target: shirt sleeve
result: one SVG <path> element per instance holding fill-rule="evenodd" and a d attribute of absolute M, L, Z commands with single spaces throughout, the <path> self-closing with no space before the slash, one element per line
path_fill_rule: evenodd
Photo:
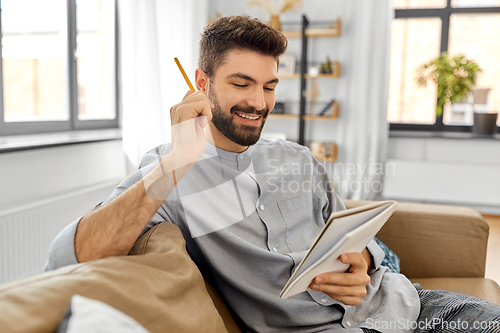
<path fill-rule="evenodd" d="M 368 243 L 366 247 L 372 256 L 373 258 L 374 269 L 371 273 L 379 269 L 383 260 L 385 256 L 385 254 L 381 247 L 377 244 L 375 240 L 372 238 Z"/>
<path fill-rule="evenodd" d="M 76 254 L 74 245 L 76 232 L 82 216 L 66 227 L 59 233 L 51 244 L 48 251 L 48 258 L 43 271 L 48 271 L 79 263 Z M 154 168 L 168 148 L 168 146 L 161 146 L 160 148 L 156 148 L 146 153 L 142 159 L 138 170 L 131 174 L 120 183 L 106 201 L 99 204 L 95 208 L 114 199 L 134 184 L 139 181 Z M 161 206 L 142 232 L 141 235 L 143 234 L 153 226 L 159 222 L 167 219 Z"/>
<path fill-rule="evenodd" d="M 78 263 L 75 252 L 74 244 L 74 240 L 77 227 L 81 217 L 76 220 L 63 229 L 56 237 L 52 243 L 49 248 L 49 256 L 44 268 L 44 272 L 56 269 L 62 267 L 72 265 Z"/>

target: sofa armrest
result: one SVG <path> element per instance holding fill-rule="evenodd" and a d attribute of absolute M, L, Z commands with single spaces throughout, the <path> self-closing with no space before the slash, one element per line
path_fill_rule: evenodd
<path fill-rule="evenodd" d="M 377 237 L 396 253 L 401 261 L 401 273 L 410 278 L 460 277 L 484 277 L 489 226 L 482 216 L 475 210 L 463 207 L 425 204 L 405 203 L 399 203 L 396 210 L 377 235 Z M 369 201 L 362 201 L 344 200 L 348 208 L 369 203 Z"/>

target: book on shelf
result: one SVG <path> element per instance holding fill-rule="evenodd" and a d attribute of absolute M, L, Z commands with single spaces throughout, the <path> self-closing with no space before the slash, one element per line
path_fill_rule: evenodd
<path fill-rule="evenodd" d="M 293 273 L 281 292 L 280 297 L 287 298 L 310 289 L 309 286 L 317 275 L 329 272 L 345 272 L 350 266 L 341 262 L 339 258 L 341 254 L 353 252 L 362 252 L 366 245 L 379 231 L 394 211 L 397 205 L 397 201 L 381 201 L 337 212 L 332 213 L 325 225 L 300 263 L 295 269 Z"/>
<path fill-rule="evenodd" d="M 321 116 L 325 115 L 328 110 L 333 104 L 335 101 L 335 99 L 332 99 L 324 108 L 319 114 L 319 116 Z"/>

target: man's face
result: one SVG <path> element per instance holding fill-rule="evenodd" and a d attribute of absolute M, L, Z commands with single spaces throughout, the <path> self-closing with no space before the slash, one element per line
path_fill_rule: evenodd
<path fill-rule="evenodd" d="M 255 144 L 258 140 L 265 122 L 275 103 L 275 88 L 278 82 L 277 75 L 277 64 L 274 58 L 270 56 L 265 56 L 251 51 L 235 50 L 229 53 L 225 63 L 218 68 L 215 74 L 211 79 L 208 91 L 208 97 L 214 105 L 212 122 L 214 126 L 225 138 L 238 145 L 245 147 Z"/>

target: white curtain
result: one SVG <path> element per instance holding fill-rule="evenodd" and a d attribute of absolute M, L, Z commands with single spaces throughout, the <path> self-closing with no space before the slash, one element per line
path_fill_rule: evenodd
<path fill-rule="evenodd" d="M 356 199 L 376 199 L 382 188 L 383 175 L 386 171 L 385 163 L 387 150 L 389 125 L 386 120 L 388 98 L 391 24 L 394 14 L 391 0 L 353 0 L 344 2 L 344 12 L 341 17 L 345 23 L 343 30 L 343 42 L 339 52 L 341 60 L 343 81 L 339 93 L 343 100 L 341 104 L 341 124 L 338 128 L 339 157 L 334 169 L 334 179 L 339 193 L 343 198 Z"/>
<path fill-rule="evenodd" d="M 169 109 L 181 101 L 188 88 L 173 59 L 177 56 L 192 82 L 194 78 L 194 72 L 197 67 L 199 37 L 207 21 L 208 0 L 119 0 L 118 5 L 120 77 L 121 100 L 120 105 L 123 134 L 123 148 L 127 158 L 127 172 L 129 173 L 136 169 L 143 154 L 161 143 L 171 142 Z"/>

